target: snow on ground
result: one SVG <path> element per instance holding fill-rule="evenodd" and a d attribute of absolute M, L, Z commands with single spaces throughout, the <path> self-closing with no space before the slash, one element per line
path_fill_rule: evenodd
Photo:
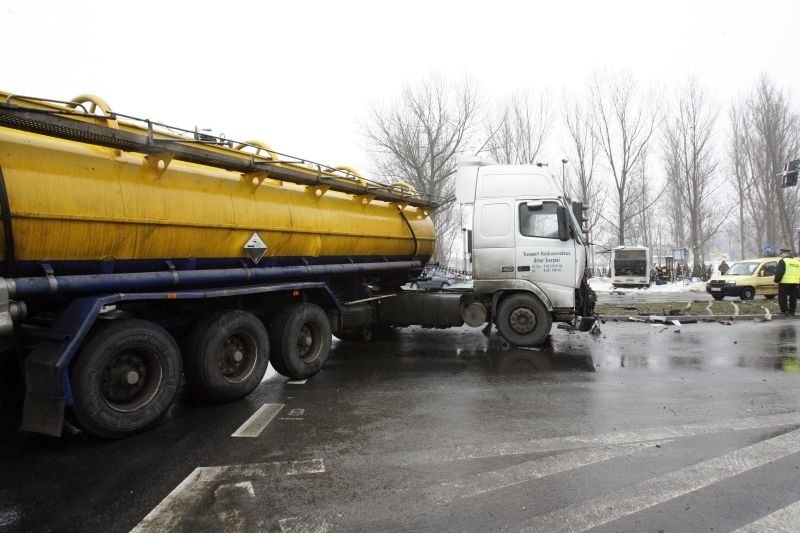
<path fill-rule="evenodd" d="M 654 284 L 647 288 L 635 289 L 637 288 L 621 288 L 620 290 L 627 292 L 637 291 L 652 293 L 706 293 L 706 282 L 686 280 L 682 282 L 668 283 L 661 285 Z M 613 290 L 610 278 L 602 277 L 590 278 L 589 283 L 592 289 L 596 292 L 609 292 Z"/>

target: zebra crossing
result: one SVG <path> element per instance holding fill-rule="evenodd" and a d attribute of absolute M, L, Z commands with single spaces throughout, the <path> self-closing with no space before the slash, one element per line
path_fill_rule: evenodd
<path fill-rule="evenodd" d="M 223 531 L 279 530 L 283 532 L 388 529 L 448 529 L 445 517 L 455 509 L 480 508 L 484 500 L 523 487 L 526 493 L 536 493 L 537 483 L 549 478 L 557 487 L 559 475 L 579 475 L 592 465 L 628 460 L 667 445 L 678 450 L 683 439 L 702 437 L 724 441 L 744 431 L 765 436 L 756 441 L 643 480 L 626 483 L 588 498 L 573 497 L 566 493 L 558 508 L 539 513 L 535 505 L 519 510 L 509 518 L 499 518 L 494 527 L 476 523 L 475 530 L 496 529 L 537 532 L 584 531 L 612 524 L 701 490 L 714 490 L 717 485 L 738 476 L 746 476 L 764 466 L 788 459 L 800 465 L 800 412 L 604 433 L 577 435 L 447 449 L 409 449 L 403 461 L 417 473 L 434 464 L 433 473 L 415 480 L 397 473 L 397 486 L 371 490 L 368 479 L 393 472 L 401 457 L 391 454 L 357 457 L 339 453 L 324 458 L 324 450 L 304 450 L 317 458 L 297 461 L 198 467 L 132 530 L 138 533 L 168 530 L 185 532 L 196 527 L 200 518 L 206 527 Z M 734 531 L 800 531 L 800 490 L 796 502 L 756 517 Z M 261 438 L 268 438 L 266 427 L 283 405 L 266 404 L 244 425 L 260 427 Z M 512 457 L 521 459 L 510 465 L 458 475 L 466 463 Z M 380 517 L 363 515 L 363 509 L 384 505 L 420 511 L 410 523 L 408 514 Z M 292 509 L 280 508 L 274 495 L 281 492 L 301 491 L 315 496 L 308 502 L 299 501 Z M 364 485 L 343 483 L 338 472 L 360 468 Z M 433 516 L 436 521 L 428 524 L 423 516 Z M 258 412 L 270 420 L 258 422 Z M 294 418 L 279 419 L 289 424 Z M 435 472 L 444 472 L 445 481 Z"/>

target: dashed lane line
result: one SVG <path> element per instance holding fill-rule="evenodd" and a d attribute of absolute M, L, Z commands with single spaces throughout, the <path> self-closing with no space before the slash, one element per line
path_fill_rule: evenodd
<path fill-rule="evenodd" d="M 284 406 L 284 404 L 264 404 L 241 426 L 230 436 L 233 437 L 242 437 L 253 438 L 258 437 L 261 433 Z"/>
<path fill-rule="evenodd" d="M 793 454 L 800 453 L 800 430 L 795 430 L 784 434 L 706 461 L 585 501 L 578 502 L 545 514 L 537 516 L 519 526 L 519 530 L 531 532 L 581 531 L 597 527 L 701 489 Z"/>

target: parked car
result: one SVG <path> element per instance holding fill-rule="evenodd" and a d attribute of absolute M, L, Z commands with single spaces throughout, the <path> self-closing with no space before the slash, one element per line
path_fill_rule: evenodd
<path fill-rule="evenodd" d="M 716 300 L 721 300 L 726 296 L 737 296 L 743 300 L 751 300 L 757 295 L 762 295 L 769 299 L 776 296 L 778 292 L 778 284 L 773 281 L 777 265 L 778 258 L 774 257 L 756 259 L 744 260 L 732 264 L 726 274 L 713 277 L 706 285 L 706 290 Z"/>
<path fill-rule="evenodd" d="M 456 283 L 469 279 L 458 273 L 447 270 L 440 269 L 424 273 L 422 277 L 412 282 L 409 286 L 413 289 L 442 288 L 446 288 Z"/>

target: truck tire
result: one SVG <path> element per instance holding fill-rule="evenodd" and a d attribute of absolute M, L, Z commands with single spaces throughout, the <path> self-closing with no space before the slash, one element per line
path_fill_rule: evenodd
<path fill-rule="evenodd" d="M 753 300 L 755 295 L 755 290 L 751 287 L 746 287 L 741 290 L 740 295 L 741 300 Z"/>
<path fill-rule="evenodd" d="M 197 396 L 220 402 L 228 402 L 247 396 L 261 383 L 268 366 L 270 349 L 268 332 L 262 322 L 251 313 L 239 310 L 223 310 L 211 314 L 198 322 L 193 329 L 184 357 L 184 367 L 188 385 Z"/>
<path fill-rule="evenodd" d="M 271 351 L 270 360 L 275 370 L 280 374 L 293 379 L 305 379 L 318 373 L 330 354 L 331 342 L 331 329 L 329 320 L 323 309 L 314 304 L 303 303 L 291 305 L 283 309 L 275 316 L 270 325 Z"/>
<path fill-rule="evenodd" d="M 74 399 L 70 412 L 79 426 L 90 433 L 103 438 L 121 438 L 150 427 L 165 413 L 174 400 L 181 377 L 181 359 L 178 345 L 169 333 L 158 325 L 138 319 L 125 319 L 112 322 L 108 326 L 100 328 L 79 353 L 71 372 L 71 383 Z"/>
<path fill-rule="evenodd" d="M 552 318 L 541 300 L 532 294 L 518 293 L 508 297 L 501 302 L 498 308 L 496 319 L 497 330 L 510 344 L 520 346 L 534 346 L 542 343 L 548 337 L 552 324 Z"/>

